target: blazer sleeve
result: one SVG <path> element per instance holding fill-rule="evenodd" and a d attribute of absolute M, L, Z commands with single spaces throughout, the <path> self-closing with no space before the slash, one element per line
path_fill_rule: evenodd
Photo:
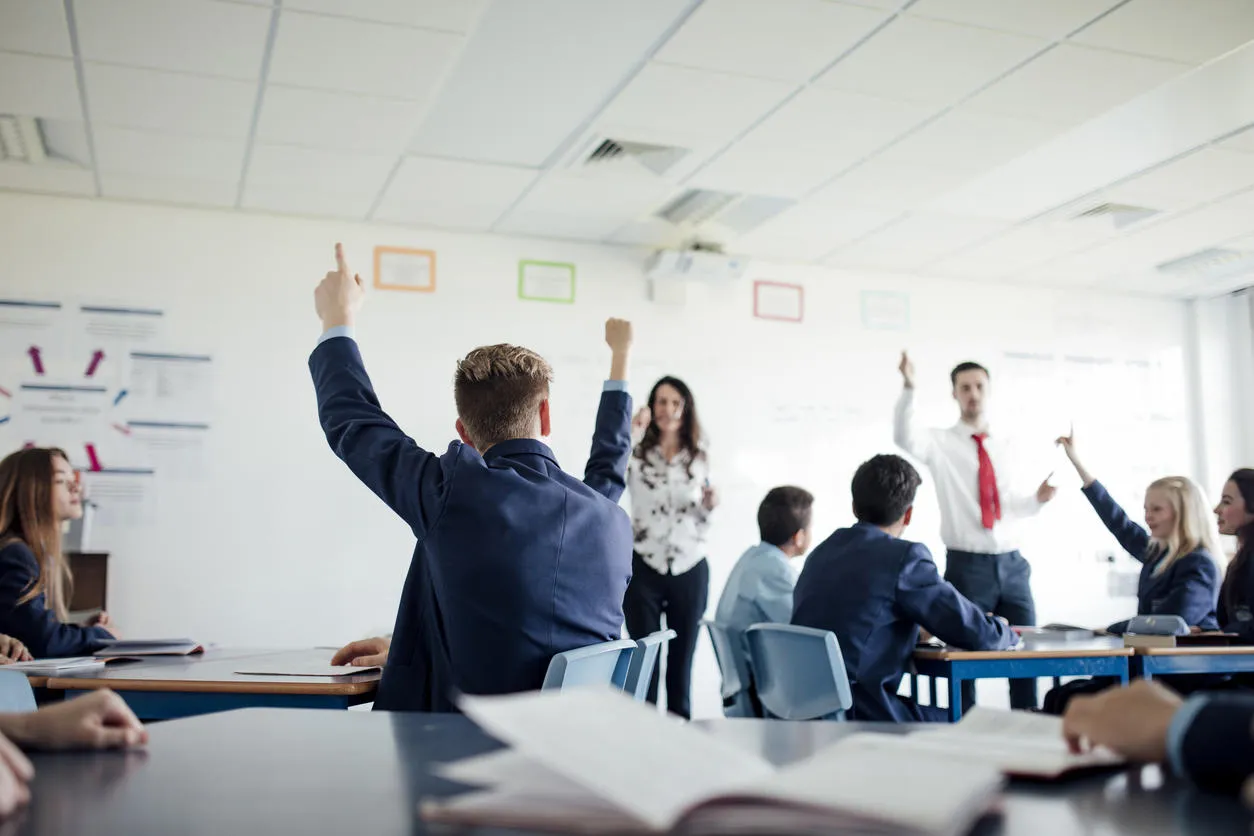
<path fill-rule="evenodd" d="M 900 613 L 950 645 L 971 650 L 995 650 L 1007 648 L 1014 642 L 1013 633 L 1006 624 L 984 612 L 941 577 L 927 547 L 915 543 L 910 545 L 898 577 L 896 599 Z"/>
<path fill-rule="evenodd" d="M 1241 619 L 1236 612 L 1228 611 L 1221 597 L 1217 604 L 1217 613 L 1220 630 L 1237 634 L 1240 638 L 1240 642 L 1246 644 L 1254 644 L 1254 619 Z M 1228 575 L 1234 587 L 1239 607 L 1247 610 L 1254 610 L 1254 573 L 1248 565 L 1237 576 L 1233 576 L 1233 565 L 1229 564 Z M 1221 582 L 1221 596 L 1223 587 Z"/>
<path fill-rule="evenodd" d="M 104 645 L 104 641 L 113 637 L 101 627 L 88 627 L 60 622 L 53 611 L 47 608 L 45 596 L 41 594 L 25 602 L 18 602 L 34 583 L 38 575 L 38 564 L 32 551 L 24 543 L 14 542 L 0 550 L 0 632 L 22 641 L 35 658 L 49 658 L 88 655 Z"/>
<path fill-rule="evenodd" d="M 594 431 L 591 450 L 585 471 L 584 483 L 613 502 L 618 502 L 626 488 L 626 473 L 632 449 L 631 418 L 632 402 L 629 394 L 623 391 L 604 391 L 601 396 Z"/>
<path fill-rule="evenodd" d="M 782 566 L 778 571 L 772 571 L 765 573 L 760 577 L 758 587 L 755 591 L 757 602 L 771 623 L 787 624 L 791 622 L 794 603 L 794 596 L 796 581 L 796 575 Z"/>
<path fill-rule="evenodd" d="M 315 388 L 321 426 L 331 448 L 356 476 L 405 521 L 419 539 L 423 538 L 442 505 L 447 486 L 438 457 L 418 446 L 382 409 L 365 369 L 356 342 L 348 337 L 334 337 L 321 342 L 310 355 L 309 364 Z"/>
<path fill-rule="evenodd" d="M 1090 485 L 1082 489 L 1098 516 L 1124 549 L 1132 556 L 1141 562 L 1145 561 L 1150 539 L 1148 532 L 1130 519 L 1122 508 L 1108 493 L 1100 482 L 1095 481 Z"/>
<path fill-rule="evenodd" d="M 1180 558 L 1168 569 L 1172 574 L 1170 590 L 1167 595 L 1150 606 L 1152 614 L 1180 615 L 1189 626 L 1198 626 L 1205 630 L 1217 629 L 1216 606 L 1219 584 L 1219 570 L 1205 552 L 1195 552 Z"/>
<path fill-rule="evenodd" d="M 1251 731 L 1254 720 L 1254 696 L 1243 694 L 1217 694 L 1194 698 L 1203 702 L 1184 730 L 1175 766 L 1201 788 L 1231 793 L 1236 793 L 1247 778 L 1254 774 L 1254 738 Z"/>

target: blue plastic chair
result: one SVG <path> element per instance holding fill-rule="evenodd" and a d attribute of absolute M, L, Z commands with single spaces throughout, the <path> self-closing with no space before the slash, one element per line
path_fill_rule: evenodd
<path fill-rule="evenodd" d="M 618 689 L 624 688 L 637 644 L 626 639 L 601 643 L 556 654 L 550 662 L 541 690 L 563 690 L 575 687 L 608 686 Z"/>
<path fill-rule="evenodd" d="M 672 629 L 655 632 L 635 642 L 636 650 L 632 657 L 623 690 L 639 701 L 644 701 L 662 648 L 678 634 Z"/>
<path fill-rule="evenodd" d="M 35 711 L 37 707 L 35 697 L 26 675 L 19 671 L 6 671 L 0 670 L 0 712 L 10 713 Z"/>
<path fill-rule="evenodd" d="M 731 630 L 718 622 L 706 620 L 702 622 L 708 631 L 722 678 L 721 693 L 724 717 L 752 717 L 756 715 L 747 691 L 752 680 L 748 661 L 743 652 L 743 645 L 739 635 L 733 635 Z"/>
<path fill-rule="evenodd" d="M 853 702 L 842 655 L 836 637 L 832 632 L 790 625 L 774 624 L 757 624 L 748 628 L 746 634 L 758 699 L 769 716 L 787 720 L 844 719 Z"/>

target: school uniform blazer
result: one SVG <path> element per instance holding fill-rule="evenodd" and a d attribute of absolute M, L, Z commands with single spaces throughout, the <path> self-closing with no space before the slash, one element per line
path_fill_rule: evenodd
<path fill-rule="evenodd" d="M 46 605 L 46 598 L 42 593 L 23 603 L 18 602 L 33 586 L 39 574 L 38 562 L 32 550 L 22 541 L 14 541 L 0 549 L 0 633 L 8 635 L 21 641 L 35 658 L 47 658 L 89 655 L 104 646 L 104 641 L 113 638 L 104 628 L 61 623 Z"/>
<path fill-rule="evenodd" d="M 1229 564 L 1228 572 L 1234 597 L 1234 605 L 1229 609 L 1221 594 L 1217 607 L 1217 619 L 1223 631 L 1239 634 L 1241 643 L 1254 644 L 1254 560 L 1247 560 L 1243 566 L 1237 567 L 1233 564 Z"/>
<path fill-rule="evenodd" d="M 1144 528 L 1133 522 L 1099 482 L 1095 481 L 1082 490 L 1105 525 L 1127 552 L 1143 564 L 1138 583 L 1138 615 L 1180 615 L 1189 626 L 1198 626 L 1205 631 L 1218 629 L 1216 608 L 1220 579 L 1217 564 L 1205 550 L 1199 550 L 1180 557 L 1160 573 L 1154 574 L 1162 559 L 1149 554 L 1150 536 Z M 1111 625 L 1107 629 L 1113 633 L 1123 633 L 1127 624 L 1126 620 Z"/>
<path fill-rule="evenodd" d="M 418 540 L 403 590 L 389 653 L 374 706 L 381 710 L 455 711 L 455 694 L 497 694 L 539 689 L 553 654 L 618 638 L 623 620 L 622 600 L 631 575 L 632 531 L 629 518 L 616 502 L 623 492 L 630 447 L 631 400 L 626 391 L 607 391 L 602 395 L 584 481 L 562 472 L 548 446 L 533 439 L 513 439 L 490 447 L 485 456 L 457 441 L 440 457 L 421 448 L 381 409 L 354 340 L 343 336 L 323 340 L 309 358 L 322 427 L 333 451 L 377 495 L 408 524 Z"/>
<path fill-rule="evenodd" d="M 941 577 L 925 545 L 899 539 L 874 526 L 861 523 L 836 531 L 815 549 L 806 560 L 795 589 L 792 624 L 832 631 L 839 641 L 853 696 L 852 720 L 909 722 L 929 719 L 914 702 L 899 698 L 896 693 L 903 673 L 909 668 L 921 626 L 947 643 L 964 649 L 992 650 L 1008 648 L 1014 641 L 1013 632 L 1002 622 L 986 614 Z"/>
<path fill-rule="evenodd" d="M 1234 794 L 1254 772 L 1254 696 L 1238 693 L 1199 694 L 1189 699 L 1173 718 L 1168 735 L 1168 751 L 1171 762 L 1176 771 L 1203 788 Z"/>

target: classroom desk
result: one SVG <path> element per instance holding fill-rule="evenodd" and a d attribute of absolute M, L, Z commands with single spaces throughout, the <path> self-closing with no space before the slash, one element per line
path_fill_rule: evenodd
<path fill-rule="evenodd" d="M 14 832 L 31 836 L 218 836 L 222 834 L 367 834 L 385 836 L 452 832 L 425 827 L 415 814 L 420 799 L 454 794 L 460 787 L 430 774 L 430 766 L 493 750 L 499 745 L 462 716 L 372 712 L 326 712 L 249 709 L 154 724 L 147 752 L 33 754 L 36 770 L 31 807 Z M 1208 836 L 1249 833 L 1249 817 L 1235 800 L 1201 794 L 1152 767 L 1074 779 L 1057 785 L 1012 783 L 1004 795 L 1002 815 L 986 818 L 974 831 L 975 836 L 1058 836 L 1081 833 L 1111 836 Z M 900 731 L 901 727 L 876 724 L 810 723 L 758 720 L 714 720 L 698 726 L 780 764 L 790 763 L 855 730 Z"/>
<path fill-rule="evenodd" d="M 142 720 L 162 720 L 241 708 L 261 707 L 342 709 L 373 700 L 380 675 L 378 671 L 342 677 L 253 676 L 234 673 L 244 665 L 256 665 L 259 660 L 288 664 L 307 662 L 328 665 L 333 649 L 276 650 L 225 648 L 212 648 L 199 655 L 146 657 L 143 661 L 111 663 L 106 669 L 49 677 L 44 687 L 50 692 L 63 692 L 69 698 L 93 689 L 110 688 L 118 692 Z"/>
<path fill-rule="evenodd" d="M 919 696 L 917 675 L 927 675 L 930 680 L 931 705 L 937 705 L 936 678 L 948 679 L 950 720 L 956 722 L 962 718 L 961 685 L 963 681 L 985 678 L 1025 678 L 1077 676 L 1114 677 L 1127 684 L 1129 678 L 1132 649 L 1124 647 L 1119 639 L 1095 639 L 1083 642 L 1035 643 L 1030 648 L 996 651 L 969 651 L 941 648 L 920 648 L 914 654 L 915 674 L 912 678 L 912 695 Z"/>
<path fill-rule="evenodd" d="M 1254 672 L 1254 646 L 1216 646 L 1161 648 L 1136 648 L 1136 655 L 1130 660 L 1131 676 L 1149 679 L 1156 675 L 1171 674 L 1222 674 Z"/>

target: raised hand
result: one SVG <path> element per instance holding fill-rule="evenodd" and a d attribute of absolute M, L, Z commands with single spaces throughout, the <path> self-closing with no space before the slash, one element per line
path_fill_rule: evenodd
<path fill-rule="evenodd" d="M 907 351 L 903 350 L 901 356 L 901 360 L 899 364 L 899 370 L 902 376 L 904 388 L 914 388 L 914 381 L 915 371 L 914 366 L 908 355 Z"/>
<path fill-rule="evenodd" d="M 634 340 L 632 322 L 623 319 L 611 318 L 605 322 L 605 339 L 608 346 L 615 352 L 626 351 L 632 346 Z"/>
<path fill-rule="evenodd" d="M 351 326 L 364 298 L 364 286 L 359 275 L 351 273 L 347 265 L 341 244 L 337 243 L 335 249 L 337 269 L 327 273 L 314 292 L 316 311 L 322 322 L 324 330 L 339 326 Z"/>
<path fill-rule="evenodd" d="M 1057 488 L 1050 483 L 1053 474 L 1051 472 L 1043 481 L 1036 491 L 1036 498 L 1039 504 L 1049 503 L 1057 494 Z"/>
<path fill-rule="evenodd" d="M 633 417 L 632 424 L 632 432 L 643 432 L 647 429 L 651 422 L 651 410 L 646 406 L 639 408 Z"/>

